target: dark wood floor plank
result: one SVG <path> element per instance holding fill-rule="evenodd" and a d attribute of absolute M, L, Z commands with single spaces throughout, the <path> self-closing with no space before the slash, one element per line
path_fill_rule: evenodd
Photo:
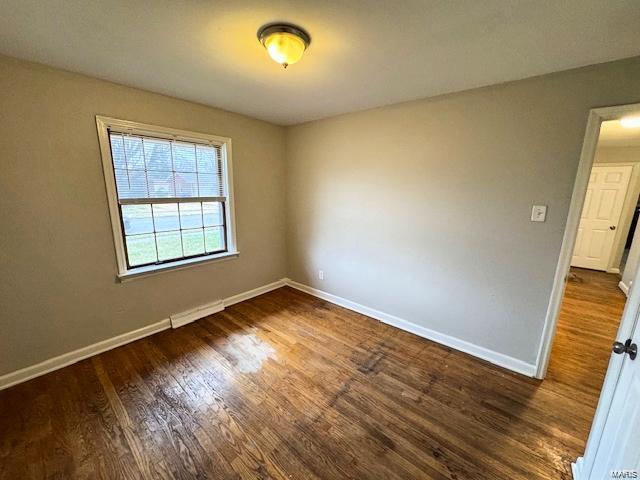
<path fill-rule="evenodd" d="M 253 413 L 258 419 L 257 424 L 271 426 L 280 438 L 299 458 L 304 460 L 308 467 L 314 474 L 320 473 L 324 479 L 328 475 L 337 478 L 349 478 L 348 473 L 339 469 L 346 463 L 348 467 L 356 460 L 343 451 L 338 457 L 333 458 L 332 443 L 319 441 L 314 436 L 317 432 L 317 424 L 312 431 L 304 426 L 310 422 L 310 413 L 308 409 L 299 410 L 297 399 L 284 396 L 278 386 L 266 382 L 262 390 L 265 394 L 259 394 L 260 403 Z M 239 386 L 243 391 L 258 392 L 256 383 L 245 376 L 235 374 L 229 369 L 229 381 Z M 210 334 L 205 322 L 201 322 L 199 326 L 204 327 L 197 333 L 210 340 L 218 356 L 216 348 L 224 348 L 225 336 L 215 332 Z M 227 397 L 233 409 L 238 413 L 246 411 L 246 397 L 256 398 L 252 395 L 228 395 Z M 214 357 L 218 365 L 224 365 L 228 363 L 225 358 Z M 248 420 L 247 415 L 242 415 Z"/>
<path fill-rule="evenodd" d="M 317 390 L 316 386 L 311 378 L 300 376 L 293 380 L 297 372 L 288 360 L 286 365 L 275 368 L 269 368 L 274 366 L 267 361 L 262 367 L 263 376 L 266 383 L 263 387 L 268 388 L 278 381 L 278 392 L 284 393 L 285 397 L 291 399 L 295 398 L 298 404 L 299 418 L 304 419 L 312 423 L 315 429 L 319 418 L 331 413 L 327 410 L 328 406 L 322 401 L 322 397 Z M 361 429 L 357 423 L 352 423 L 348 418 L 339 418 L 335 416 L 329 424 L 333 429 L 328 428 L 324 430 L 334 448 L 338 448 L 341 455 L 348 454 L 353 459 L 359 459 L 350 467 L 359 474 L 359 478 L 377 478 L 383 473 L 371 470 L 371 465 L 376 465 L 371 449 L 358 449 L 355 440 L 344 441 L 344 437 L 340 434 L 339 424 L 345 423 L 352 434 L 357 434 Z M 209 329 L 215 330 L 221 338 L 233 338 L 235 328 L 231 329 L 225 328 L 223 321 L 208 324 Z M 388 478 L 404 478 L 393 471 L 385 471 L 384 476 Z M 242 375 L 241 370 L 237 374 Z M 239 338 L 248 338 L 243 336 Z M 356 435 L 355 438 L 361 438 Z"/>
<path fill-rule="evenodd" d="M 463 430 L 463 435 L 473 439 L 473 443 L 478 443 L 477 439 L 480 433 L 469 426 L 466 426 Z M 405 404 L 394 404 L 390 406 L 389 411 L 403 411 L 410 407 Z M 374 347 L 371 351 L 371 358 L 376 359 L 379 355 L 379 351 Z M 522 448 L 525 454 L 531 454 L 532 452 L 528 451 L 526 440 L 523 444 Z M 393 390 L 388 390 L 386 394 L 389 399 L 393 398 Z M 448 407 L 444 405 L 438 405 L 436 409 L 441 411 L 443 408 L 447 409 Z M 462 439 L 462 435 L 458 434 L 456 438 L 457 444 Z M 363 398 L 369 398 L 373 392 L 369 391 Z M 433 409 L 431 405 L 423 405 L 422 408 Z M 473 450 L 474 447 L 471 445 L 466 445 L 466 449 Z M 375 383 L 380 384 L 380 378 L 377 378 Z M 519 459 L 515 457 L 514 461 L 517 465 Z M 477 409 L 481 408 L 481 405 L 476 405 L 475 407 L 477 411 Z M 302 358 L 303 354 L 299 354 L 295 357 Z M 495 442 L 487 441 L 487 445 L 490 445 Z M 399 366 L 401 367 L 396 370 L 401 371 L 404 366 Z M 318 368 L 314 368 L 314 372 L 318 370 Z M 476 418 L 478 418 L 478 415 L 476 411 Z M 508 473 L 503 472 L 503 476 Z M 416 376 L 416 378 L 421 378 L 420 376 Z M 412 419 L 412 422 L 415 422 L 415 419 Z M 490 433 L 490 429 L 486 431 Z M 434 430 L 433 425 L 431 430 Z M 366 361 L 365 361 L 365 363 L 371 363 Z M 440 442 L 443 442 L 442 438 Z M 353 379 L 355 383 L 355 379 Z"/>
<path fill-rule="evenodd" d="M 341 405 L 342 410 L 355 401 L 350 395 L 352 388 L 372 372 L 362 368 L 361 364 L 350 364 L 344 361 L 340 362 L 339 356 L 329 354 L 326 350 L 320 349 L 313 351 L 301 345 L 292 360 L 302 362 L 296 365 L 300 370 L 291 372 L 287 376 L 293 385 L 303 385 L 298 392 L 293 390 L 290 395 L 310 395 L 316 399 L 326 398 L 334 409 Z M 360 405 L 372 415 L 365 415 L 362 410 L 356 412 L 349 410 L 344 414 L 346 418 L 355 418 L 365 423 L 365 427 L 374 432 L 373 437 L 387 437 L 383 432 L 386 428 L 371 425 L 364 420 L 376 423 L 375 416 L 386 416 L 391 412 L 395 412 L 395 421 L 399 421 L 398 412 L 407 406 L 393 402 L 386 412 L 379 411 L 380 405 L 370 403 L 378 394 L 370 389 L 371 385 L 369 381 L 367 387 L 364 403 Z M 457 457 L 455 462 L 448 462 L 445 453 L 446 449 L 442 438 L 433 440 L 436 444 L 429 449 L 429 437 L 423 437 L 416 441 L 424 449 L 412 451 L 411 458 L 431 459 L 433 451 L 439 450 L 436 459 L 431 466 L 439 469 L 443 472 L 449 472 L 453 463 L 464 463 L 463 457 Z M 315 389 L 307 383 L 300 373 L 304 370 L 304 366 L 311 367 L 315 374 L 323 369 L 323 362 L 331 368 L 325 369 L 330 375 L 322 378 Z M 404 420 L 404 428 L 411 428 L 415 423 L 415 418 Z M 440 431 L 448 433 L 448 426 L 440 424 Z M 329 405 L 324 404 L 321 411 L 326 412 Z M 432 435 L 435 427 L 431 425 Z M 332 419 L 332 423 L 337 423 L 336 419 Z M 344 396 L 345 402 L 340 401 Z M 373 357 L 377 355 L 374 350 Z M 304 338 L 300 342 L 304 344 Z M 338 371 L 341 375 L 337 376 Z"/>
<path fill-rule="evenodd" d="M 183 479 L 192 478 L 241 479 L 433 479 L 570 479 L 570 465 L 583 451 L 625 299 L 617 287 L 617 276 L 574 268 L 576 278 L 567 285 L 547 379 L 542 382 L 522 376 L 286 287 L 235 305 L 222 312 L 174 331 L 163 332 L 0 392 L 0 479 L 81 478 Z"/>

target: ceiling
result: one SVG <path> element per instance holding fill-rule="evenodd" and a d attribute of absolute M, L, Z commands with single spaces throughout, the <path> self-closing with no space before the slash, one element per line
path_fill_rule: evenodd
<path fill-rule="evenodd" d="M 343 113 L 638 55 L 640 42 L 640 11 L 637 0 L 437 0 L 247 0 L 225 1 L 209 0 L 3 0 L 0 4 L 0 53 L 238 112 L 280 124 L 293 124 Z M 270 59 L 255 37 L 258 27 L 272 21 L 289 21 L 300 25 L 312 35 L 312 44 L 301 61 L 285 70 Z"/>
<path fill-rule="evenodd" d="M 602 123 L 598 143 L 598 147 L 636 147 L 640 146 L 640 127 L 634 128 L 626 128 L 622 126 L 618 120 L 611 120 Z M 640 116 L 640 111 L 637 115 L 633 115 L 633 117 Z"/>

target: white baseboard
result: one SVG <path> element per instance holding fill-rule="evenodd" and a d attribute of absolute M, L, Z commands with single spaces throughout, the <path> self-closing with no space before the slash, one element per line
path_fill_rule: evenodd
<path fill-rule="evenodd" d="M 87 358 L 170 328 L 170 320 L 166 319 L 159 322 L 93 344 L 49 359 L 37 364 L 0 376 L 0 390 L 7 388 L 72 364 Z"/>
<path fill-rule="evenodd" d="M 282 287 L 286 285 L 286 279 L 281 279 L 271 283 L 227 298 L 222 300 L 225 307 L 231 306 L 232 305 L 243 301 L 263 294 Z"/>
<path fill-rule="evenodd" d="M 211 311 L 204 316 L 223 310 L 226 307 L 282 287 L 287 285 L 348 309 L 361 313 L 388 324 L 436 342 L 464 352 L 511 370 L 529 376 L 535 376 L 535 366 L 462 340 L 443 334 L 394 316 L 288 279 L 282 279 L 277 281 L 227 298 L 190 311 L 176 317 L 175 325 L 180 326 L 202 317 L 203 310 Z M 72 364 L 92 356 L 170 328 L 172 324 L 172 319 L 165 319 L 158 322 L 52 358 L 31 366 L 0 376 L 0 390 L 10 387 Z"/>
<path fill-rule="evenodd" d="M 170 319 L 172 328 L 177 328 L 205 317 L 224 310 L 226 306 L 232 305 L 254 297 L 282 287 L 286 284 L 283 278 L 277 281 L 236 295 L 183 312 L 177 314 L 171 315 Z"/>
<path fill-rule="evenodd" d="M 173 319 L 168 318 L 142 328 L 113 337 L 49 359 L 34 365 L 0 376 L 0 390 L 10 387 L 72 364 L 87 358 L 159 332 L 171 328 Z M 175 328 L 207 315 L 223 310 L 225 306 L 229 306 L 281 287 L 285 285 L 285 280 L 284 279 L 244 292 L 173 317 L 177 317 Z M 204 315 L 200 315 L 204 310 L 211 311 Z"/>
<path fill-rule="evenodd" d="M 583 457 L 579 457 L 576 461 L 576 462 L 571 464 L 571 465 L 573 480 L 583 480 L 582 473 L 582 471 Z"/>
<path fill-rule="evenodd" d="M 224 304 L 222 300 L 218 300 L 218 301 L 197 307 L 193 309 L 170 316 L 171 327 L 175 329 L 182 326 L 197 320 L 221 311 L 225 308 Z"/>
<path fill-rule="evenodd" d="M 606 270 L 607 273 L 616 274 L 620 274 L 620 269 L 616 267 L 612 268 L 610 268 Z"/>
<path fill-rule="evenodd" d="M 620 281 L 618 285 L 625 295 L 626 296 L 628 296 L 629 291 L 629 287 L 622 281 Z"/>
<path fill-rule="evenodd" d="M 368 316 L 390 325 L 452 348 L 469 354 L 505 368 L 530 377 L 534 377 L 536 372 L 536 366 L 517 359 L 485 348 L 451 336 L 443 334 L 400 318 L 357 303 L 286 278 L 286 284 L 294 288 L 335 304 Z"/>

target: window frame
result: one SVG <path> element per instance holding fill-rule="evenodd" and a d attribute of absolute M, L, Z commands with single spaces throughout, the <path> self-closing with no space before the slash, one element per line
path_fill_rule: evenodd
<path fill-rule="evenodd" d="M 236 242 L 231 139 L 226 137 L 147 124 L 97 115 L 96 120 L 106 190 L 115 248 L 118 276 L 121 281 L 166 271 L 184 268 L 204 263 L 237 257 L 239 253 Z M 215 145 L 220 148 L 222 163 L 222 178 L 227 199 L 221 202 L 224 216 L 224 234 L 226 238 L 226 251 L 160 262 L 143 266 L 129 267 L 124 234 L 123 223 L 115 180 L 115 169 L 112 157 L 109 132 L 120 133 L 207 145 Z M 164 203 L 168 200 L 163 198 Z"/>

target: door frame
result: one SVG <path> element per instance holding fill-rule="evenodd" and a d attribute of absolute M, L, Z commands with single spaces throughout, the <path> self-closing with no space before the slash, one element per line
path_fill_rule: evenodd
<path fill-rule="evenodd" d="M 640 112 L 640 103 L 590 109 L 581 153 L 562 242 L 546 315 L 545 322 L 536 360 L 536 378 L 543 379 L 547 370 L 552 346 L 556 331 L 557 323 L 570 265 L 591 170 L 599 137 L 600 126 L 603 121 L 618 119 L 626 114 Z"/>
<path fill-rule="evenodd" d="M 536 361 L 537 368 L 535 377 L 541 379 L 545 377 L 547 370 L 568 274 L 581 215 L 599 136 L 600 126 L 603 121 L 618 119 L 627 114 L 640 112 L 640 103 L 590 109 L 584 139 L 559 256 L 550 297 L 545 323 Z M 592 469 L 606 419 L 609 412 L 623 363 L 623 355 L 611 355 L 608 368 L 583 457 L 579 458 L 572 466 L 575 480 L 588 479 Z M 629 293 L 616 339 L 625 339 L 630 337 L 640 310 L 640 290 L 635 281 Z M 638 269 L 640 273 L 640 263 Z"/>

